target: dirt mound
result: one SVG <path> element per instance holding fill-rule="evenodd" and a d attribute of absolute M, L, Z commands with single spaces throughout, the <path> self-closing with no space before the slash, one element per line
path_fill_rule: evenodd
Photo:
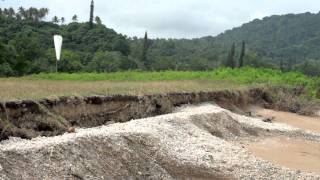
<path fill-rule="evenodd" d="M 261 133 L 268 133 L 279 132 L 286 134 L 293 132 L 297 133 L 297 129 L 280 124 L 265 123 L 259 119 L 251 118 L 232 113 L 216 106 L 206 104 L 198 107 L 191 107 L 180 109 L 174 113 L 145 119 L 136 120 L 125 123 L 117 123 L 106 126 L 86 129 L 76 129 L 77 133 L 53 137 L 43 137 L 30 140 L 14 139 L 0 143 L 0 177 L 4 179 L 113 179 L 180 179 L 186 178 L 207 179 L 304 179 L 320 178 L 319 175 L 286 169 L 256 157 L 240 146 L 236 146 L 232 141 L 247 137 L 257 137 Z M 318 141 L 320 136 L 317 134 Z"/>

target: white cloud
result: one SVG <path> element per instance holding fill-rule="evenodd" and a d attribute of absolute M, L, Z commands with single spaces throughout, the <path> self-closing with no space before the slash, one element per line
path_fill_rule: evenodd
<path fill-rule="evenodd" d="M 241 0 L 237 1 L 231 0 L 95 0 L 95 14 L 99 16 L 107 26 L 114 29 L 118 32 L 131 36 L 143 36 L 146 29 L 152 37 L 179 38 L 190 38 L 211 35 L 216 35 L 224 31 L 233 27 L 238 26 L 251 20 L 274 14 L 300 13 L 308 11 L 313 12 L 317 12 L 320 5 L 320 1 L 316 0 L 300 1 L 302 0 Z M 78 15 L 81 21 L 87 21 L 89 18 L 89 10 L 90 0 L 19 0 L 6 0 L 0 2 L 0 7 L 13 7 L 17 8 L 20 6 L 28 7 L 32 6 L 37 7 L 48 7 L 50 10 L 50 18 L 55 15 L 67 17 L 65 18 L 70 20 L 74 13 Z"/>

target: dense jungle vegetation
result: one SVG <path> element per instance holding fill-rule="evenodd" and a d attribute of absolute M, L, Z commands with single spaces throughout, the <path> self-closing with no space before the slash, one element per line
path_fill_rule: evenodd
<path fill-rule="evenodd" d="M 300 71 L 308 75 L 315 76 L 320 74 L 320 18 L 320 14 L 314 14 L 308 13 L 295 15 L 293 14 L 267 17 L 261 20 L 255 20 L 240 27 L 229 30 L 215 37 L 206 37 L 194 39 L 148 39 L 147 32 L 144 38 L 128 37 L 118 33 L 104 25 L 99 17 L 90 17 L 90 22 L 79 23 L 77 15 L 69 17 L 73 22 L 65 23 L 67 18 L 54 16 L 52 21 L 44 21 L 50 9 L 43 8 L 39 9 L 33 8 L 26 9 L 22 7 L 17 10 L 12 8 L 0 9 L 0 76 L 20 76 L 44 72 L 55 72 L 55 56 L 52 35 L 61 34 L 64 38 L 62 59 L 59 63 L 59 71 L 68 73 L 81 72 L 109 72 L 133 70 L 160 71 L 166 70 L 191 71 L 213 70 L 222 66 L 228 66 L 233 68 L 245 66 L 271 68 L 283 71 Z"/>

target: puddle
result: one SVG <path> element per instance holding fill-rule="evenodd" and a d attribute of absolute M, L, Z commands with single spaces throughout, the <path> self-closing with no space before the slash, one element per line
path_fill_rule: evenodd
<path fill-rule="evenodd" d="M 256 114 L 264 117 L 275 117 L 274 122 L 284 123 L 295 127 L 303 129 L 308 130 L 315 132 L 320 133 L 320 117 L 315 117 L 303 116 L 293 113 L 285 112 L 281 112 L 272 110 L 264 109 L 257 109 L 256 112 Z"/>
<path fill-rule="evenodd" d="M 310 172 L 320 173 L 320 143 L 313 142 L 301 140 L 295 140 L 284 137 L 280 137 L 276 138 L 270 138 L 248 145 L 247 149 L 258 157 L 259 157 L 274 163 L 294 170 L 298 170 Z"/>

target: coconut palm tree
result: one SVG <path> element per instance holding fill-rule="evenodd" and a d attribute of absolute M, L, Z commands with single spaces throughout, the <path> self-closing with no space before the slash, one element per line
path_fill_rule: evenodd
<path fill-rule="evenodd" d="M 72 18 L 73 23 L 74 22 L 77 22 L 78 20 L 78 16 L 76 15 L 75 14 Z"/>
<path fill-rule="evenodd" d="M 23 19 L 27 19 L 27 17 L 25 9 L 23 7 L 19 7 L 19 10 L 18 8 L 19 13 L 22 18 Z"/>
<path fill-rule="evenodd" d="M 4 8 L 3 12 L 4 16 L 8 17 L 9 16 L 9 12 L 7 8 Z"/>
<path fill-rule="evenodd" d="M 65 18 L 63 17 L 61 17 L 61 24 L 63 25 L 65 21 Z"/>
<path fill-rule="evenodd" d="M 59 18 L 56 16 L 54 16 L 52 20 L 52 22 L 56 24 L 59 23 Z"/>
<path fill-rule="evenodd" d="M 49 12 L 49 9 L 47 8 L 41 8 L 39 11 L 39 20 L 41 20 L 47 16 Z"/>
<path fill-rule="evenodd" d="M 13 8 L 9 8 L 8 12 L 8 16 L 11 18 L 14 18 L 15 14 L 15 10 Z"/>

